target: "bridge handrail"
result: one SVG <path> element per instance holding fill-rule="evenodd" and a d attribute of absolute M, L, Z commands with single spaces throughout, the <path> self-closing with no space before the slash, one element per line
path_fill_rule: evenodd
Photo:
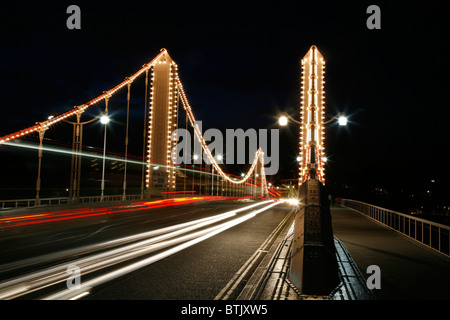
<path fill-rule="evenodd" d="M 0 200 L 0 209 L 20 208 L 33 207 L 36 200 L 34 197 L 29 199 L 20 199 Z M 56 197 L 54 198 L 41 198 L 40 201 L 41 205 L 55 205 L 70 204 L 70 197 Z M 101 202 L 101 196 L 86 196 L 78 198 L 78 203 L 84 203 Z M 103 198 L 103 202 L 115 201 L 119 201 L 123 200 L 123 195 L 105 195 Z M 141 193 L 136 195 L 126 195 L 124 200 L 134 200 L 141 199 Z"/>
<path fill-rule="evenodd" d="M 450 257 L 450 226 L 423 219 L 381 207 L 356 200 L 346 199 L 342 199 L 342 206 L 350 208 L 365 215 L 374 220 L 424 245 L 449 257 Z"/>

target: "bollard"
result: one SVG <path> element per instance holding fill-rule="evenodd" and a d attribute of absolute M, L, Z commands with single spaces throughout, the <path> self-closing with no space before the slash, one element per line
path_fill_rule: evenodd
<path fill-rule="evenodd" d="M 290 263 L 289 277 L 291 282 L 297 287 L 301 294 L 310 295 L 328 295 L 339 285 L 340 281 L 333 236 L 329 203 L 323 185 L 317 180 L 310 179 L 304 182 L 299 189 L 299 197 L 300 207 L 294 218 L 294 235 Z"/>

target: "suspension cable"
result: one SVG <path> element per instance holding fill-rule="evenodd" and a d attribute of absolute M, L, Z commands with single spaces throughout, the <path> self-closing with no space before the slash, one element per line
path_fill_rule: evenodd
<path fill-rule="evenodd" d="M 9 141 L 13 140 L 38 131 L 47 129 L 54 124 L 59 122 L 80 112 L 84 112 L 87 108 L 105 99 L 110 97 L 118 91 L 133 81 L 147 70 L 153 66 L 155 62 L 164 54 L 168 51 L 165 49 L 161 49 L 161 52 L 153 59 L 148 63 L 144 65 L 141 69 L 131 76 L 126 78 L 125 80 L 108 91 L 106 91 L 99 96 L 82 105 L 76 106 L 72 108 L 72 110 L 63 113 L 45 121 L 41 122 L 37 122 L 35 125 L 21 130 L 7 135 L 0 138 L 0 144 Z"/>
<path fill-rule="evenodd" d="M 203 136 L 198 127 L 191 107 L 188 101 L 181 82 L 178 73 L 176 77 L 177 84 L 179 89 L 183 106 L 189 119 L 191 124 L 194 129 L 195 134 L 201 143 L 203 149 L 207 155 L 208 159 L 213 165 L 217 172 L 223 177 L 232 183 L 239 184 L 246 182 L 254 171 L 259 159 L 261 165 L 262 177 L 265 181 L 264 160 L 264 153 L 260 147 L 255 153 L 255 156 L 253 161 L 251 167 L 247 173 L 242 179 L 238 180 L 234 180 L 229 178 L 227 174 L 223 172 L 219 165 L 215 160 L 205 141 Z M 265 187 L 267 190 L 267 185 Z"/>

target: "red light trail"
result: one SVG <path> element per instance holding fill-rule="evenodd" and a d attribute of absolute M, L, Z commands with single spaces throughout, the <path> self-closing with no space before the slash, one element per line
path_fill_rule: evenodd
<path fill-rule="evenodd" d="M 150 209 L 181 205 L 198 201 L 209 201 L 230 199 L 234 199 L 233 197 L 225 198 L 218 196 L 196 196 L 192 197 L 175 198 L 141 202 L 137 202 L 130 205 L 112 206 L 100 208 L 89 208 L 71 209 L 43 212 L 33 214 L 17 215 L 6 217 L 0 219 L 0 230 L 9 228 L 55 222 L 77 219 L 94 217 L 116 213 L 136 211 Z"/>

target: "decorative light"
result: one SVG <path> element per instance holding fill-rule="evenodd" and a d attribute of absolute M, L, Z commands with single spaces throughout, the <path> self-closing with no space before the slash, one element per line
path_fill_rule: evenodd
<path fill-rule="evenodd" d="M 300 132 L 299 147 L 300 145 L 301 160 L 299 164 L 299 185 L 309 178 L 309 167 L 311 160 L 311 151 L 315 149 L 315 159 L 318 159 L 314 166 L 319 180 L 324 184 L 323 173 L 323 168 L 321 158 L 321 153 L 323 152 L 324 134 L 323 130 L 324 100 L 324 60 L 316 46 L 312 46 L 307 54 L 308 58 L 302 59 L 302 77 L 301 88 L 302 92 L 300 110 L 302 125 Z"/>

